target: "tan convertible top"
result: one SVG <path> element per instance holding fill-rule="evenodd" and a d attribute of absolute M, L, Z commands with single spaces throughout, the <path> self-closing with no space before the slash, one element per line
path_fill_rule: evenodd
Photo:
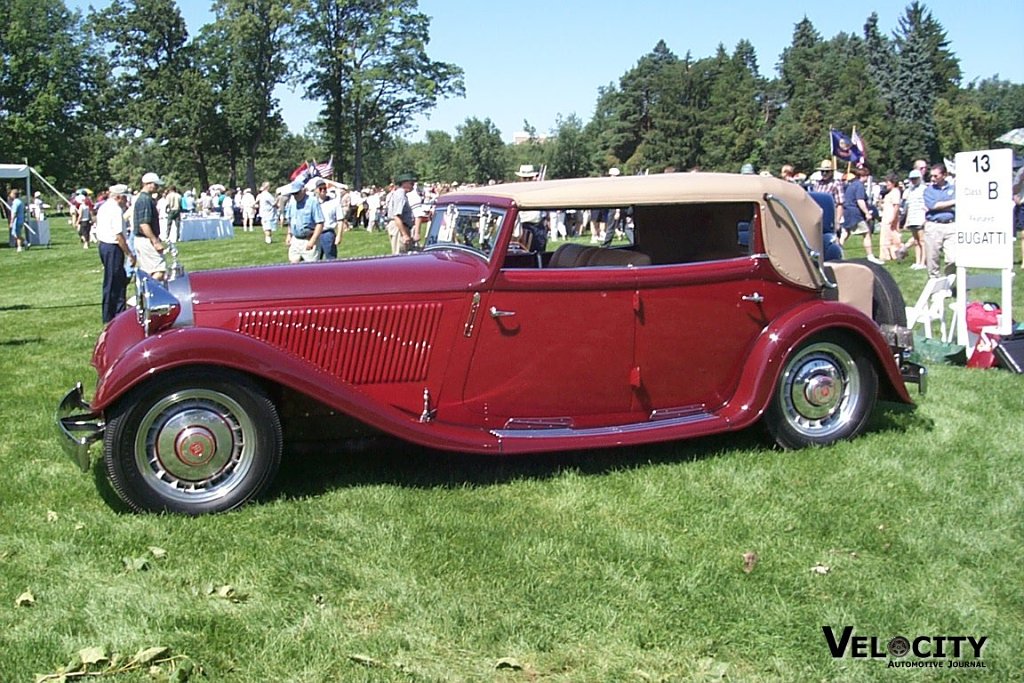
<path fill-rule="evenodd" d="M 777 197 L 791 210 L 810 248 L 820 253 L 822 249 L 822 209 L 799 185 L 771 177 L 718 173 L 672 173 L 643 176 L 627 176 L 524 182 L 469 188 L 446 194 L 438 200 L 443 203 L 458 202 L 461 198 L 488 196 L 511 199 L 520 210 L 569 208 L 618 207 L 644 205 L 746 202 L 759 204 L 762 209 L 762 235 L 769 258 L 784 277 L 804 286 L 814 286 L 816 282 L 815 269 L 801 245 L 784 226 L 792 223 L 786 210 L 777 202 L 765 202 L 766 193 Z"/>
<path fill-rule="evenodd" d="M 541 209 L 563 206 L 593 207 L 665 204 L 669 203 L 715 201 L 756 201 L 766 192 L 774 193 L 789 202 L 807 194 L 798 186 L 772 177 L 719 173 L 672 173 L 655 175 L 568 179 L 536 182 L 520 182 L 465 189 L 445 195 L 446 198 L 461 195 L 492 195 L 511 199 L 522 209 Z"/>

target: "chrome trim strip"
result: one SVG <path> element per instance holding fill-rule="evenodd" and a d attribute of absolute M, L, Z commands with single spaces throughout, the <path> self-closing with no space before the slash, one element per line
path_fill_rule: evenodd
<path fill-rule="evenodd" d="M 500 439 L 536 439 L 577 437 L 590 437 L 622 435 L 654 430 L 663 430 L 709 420 L 719 419 L 715 415 L 707 413 L 700 413 L 682 417 L 637 423 L 594 428 L 574 429 L 570 428 L 534 429 L 498 429 L 490 430 L 491 434 Z"/>

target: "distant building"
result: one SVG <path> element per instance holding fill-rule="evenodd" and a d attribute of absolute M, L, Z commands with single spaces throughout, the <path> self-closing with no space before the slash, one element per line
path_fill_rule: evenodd
<path fill-rule="evenodd" d="M 531 137 L 530 134 L 524 131 L 518 131 L 513 134 L 513 144 L 518 145 L 525 144 L 531 141 Z M 532 138 L 536 141 L 542 143 L 547 142 L 551 136 L 538 133 Z"/>

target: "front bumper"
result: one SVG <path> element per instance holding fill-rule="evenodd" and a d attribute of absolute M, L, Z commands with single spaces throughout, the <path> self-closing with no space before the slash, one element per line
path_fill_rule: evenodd
<path fill-rule="evenodd" d="M 918 390 L 920 395 L 925 395 L 927 391 L 927 368 L 920 364 L 905 359 L 901 365 L 901 373 L 904 383 L 913 383 L 918 385 Z"/>
<path fill-rule="evenodd" d="M 881 326 L 881 330 L 891 349 L 900 371 L 904 384 L 917 384 L 919 394 L 923 396 L 927 391 L 927 383 L 928 373 L 927 368 L 920 364 L 909 360 L 914 343 L 912 331 L 904 326 L 886 324 Z"/>
<path fill-rule="evenodd" d="M 61 444 L 68 455 L 84 472 L 88 471 L 90 464 L 89 449 L 94 442 L 102 438 L 105 430 L 105 422 L 101 414 L 94 412 L 84 400 L 82 386 L 80 382 L 64 396 L 56 411 L 55 421 L 62 436 Z"/>

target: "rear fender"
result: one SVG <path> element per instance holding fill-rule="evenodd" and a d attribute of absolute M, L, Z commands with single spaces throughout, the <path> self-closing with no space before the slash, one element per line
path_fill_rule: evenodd
<path fill-rule="evenodd" d="M 784 363 L 795 349 L 816 335 L 826 332 L 842 332 L 859 341 L 874 357 L 880 380 L 880 393 L 900 402 L 913 403 L 890 349 L 876 324 L 868 317 L 849 305 L 833 302 L 817 302 L 796 309 L 777 319 L 763 331 L 755 343 L 733 398 L 718 412 L 738 428 L 747 426 L 761 417 L 779 380 Z"/>

